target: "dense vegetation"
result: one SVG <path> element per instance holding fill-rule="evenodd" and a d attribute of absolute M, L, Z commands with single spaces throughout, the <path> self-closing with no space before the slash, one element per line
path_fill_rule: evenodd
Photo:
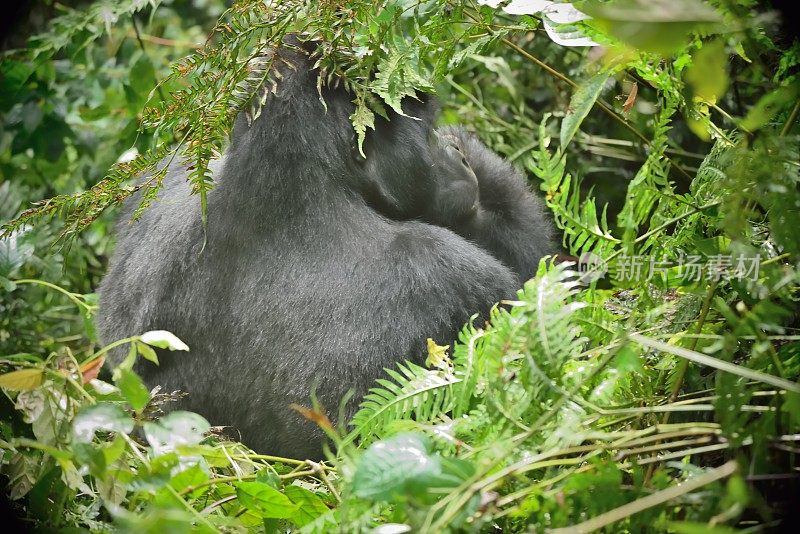
<path fill-rule="evenodd" d="M 800 45 L 780 32 L 780 20 L 768 5 L 751 0 L 585 1 L 574 4 L 593 18 L 579 21 L 565 5 L 548 2 L 394 1 L 321 2 L 242 0 L 227 9 L 218 1 L 101 0 L 42 5 L 6 44 L 25 45 L 4 54 L 0 66 L 0 223 L 0 358 L 2 474 L 9 506 L 28 526 L 142 532 L 225 531 L 382 532 L 497 531 L 722 533 L 779 529 L 796 513 L 789 505 L 800 498 L 800 316 L 800 206 L 798 132 Z M 527 173 L 550 207 L 567 253 L 582 260 L 579 284 L 569 264 L 546 261 L 509 306 L 495 309 L 490 324 L 466 324 L 457 345 L 433 339 L 426 368 L 407 363 L 387 371 L 348 428 L 334 428 L 310 398 L 304 413 L 326 428 L 335 444 L 326 463 L 258 455 L 221 436 L 196 414 L 161 412 L 175 393 L 148 390 L 131 368 L 135 358 L 156 359 L 152 346 L 185 351 L 182 341 L 162 331 L 113 343 L 131 347 L 128 360 L 109 370 L 93 329 L 95 289 L 111 248 L 112 208 L 137 190 L 145 190 L 143 210 L 156 195 L 162 174 L 143 175 L 165 156 L 186 160 L 199 203 L 213 185 L 207 162 L 223 152 L 233 117 L 240 111 L 258 115 L 262 95 L 278 83 L 268 62 L 251 60 L 297 30 L 318 39 L 323 77 L 344 75 L 358 107 L 351 120 L 361 138 L 386 107 L 398 109 L 401 98 L 436 90 L 443 102 L 443 122 L 463 124 Z"/>

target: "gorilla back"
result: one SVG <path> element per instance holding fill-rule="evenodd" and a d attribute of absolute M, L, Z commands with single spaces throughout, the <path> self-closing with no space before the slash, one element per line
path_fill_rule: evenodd
<path fill-rule="evenodd" d="M 404 359 L 422 361 L 427 337 L 449 342 L 474 312 L 486 313 L 497 300 L 513 297 L 520 275 L 510 263 L 445 227 L 413 220 L 391 220 L 370 207 L 360 192 L 376 170 L 353 156 L 350 96 L 341 88 L 327 87 L 320 102 L 311 60 L 301 51 L 280 50 L 282 80 L 251 127 L 242 116 L 237 119 L 231 145 L 215 177 L 218 186 L 209 194 L 206 246 L 200 220 L 199 201 L 189 195 L 185 169 L 175 165 L 169 170 L 159 200 L 134 224 L 124 212 L 119 226 L 116 251 L 100 290 L 100 330 L 104 343 L 158 328 L 171 331 L 191 346 L 191 353 L 159 353 L 160 367 L 143 361 L 136 368 L 148 384 L 189 392 L 178 407 L 201 413 L 213 424 L 233 426 L 244 443 L 261 452 L 298 457 L 320 457 L 323 433 L 288 406 L 292 403 L 307 405 L 313 391 L 323 407 L 334 413 L 349 389 L 358 400 L 385 369 Z M 367 160 L 391 162 L 392 167 L 407 169 L 409 180 L 427 180 L 425 151 L 433 117 L 417 121 L 395 115 L 392 135 L 369 153 Z M 547 237 L 531 237 L 514 245 L 515 260 L 535 267 Z M 543 222 L 539 207 L 528 214 L 513 213 L 522 220 L 520 232 Z M 350 416 L 358 403 L 350 401 L 346 415 Z M 509 194 L 518 198 L 521 183 Z M 428 107 L 420 106 L 421 113 L 432 113 Z"/>

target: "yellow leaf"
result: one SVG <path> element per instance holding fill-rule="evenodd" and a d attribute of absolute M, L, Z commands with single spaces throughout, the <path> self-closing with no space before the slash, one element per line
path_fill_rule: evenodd
<path fill-rule="evenodd" d="M 42 369 L 24 369 L 0 375 L 0 387 L 7 389 L 22 391 L 35 389 L 41 385 L 43 381 L 44 373 Z"/>
<path fill-rule="evenodd" d="M 426 366 L 442 369 L 446 369 L 451 366 L 451 362 L 448 356 L 447 352 L 449 348 L 449 345 L 441 346 L 437 344 L 429 337 L 427 340 L 428 357 L 426 360 Z"/>

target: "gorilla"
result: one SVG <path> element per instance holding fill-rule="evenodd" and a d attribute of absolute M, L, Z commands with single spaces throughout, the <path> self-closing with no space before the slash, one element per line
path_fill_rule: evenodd
<path fill-rule="evenodd" d="M 431 98 L 404 102 L 404 113 L 377 122 L 364 145 L 365 158 L 357 148 L 349 118 L 355 108 L 342 84 L 329 84 L 319 92 L 309 43 L 277 48 L 280 84 L 251 125 L 242 114 L 237 118 L 227 153 L 212 168 L 217 186 L 209 193 L 207 229 L 202 229 L 199 202 L 190 196 L 186 168 L 179 164 L 170 164 L 159 198 L 135 223 L 128 222 L 138 199 L 126 201 L 118 229 L 116 250 L 100 289 L 99 332 L 104 343 L 156 329 L 170 330 L 192 348 L 190 353 L 159 352 L 160 366 L 143 360 L 135 367 L 148 385 L 189 392 L 176 406 L 202 414 L 214 425 L 229 425 L 243 442 L 258 452 L 302 458 L 321 458 L 324 433 L 288 405 L 308 405 L 312 394 L 333 416 L 349 391 L 355 394 L 343 413 L 348 419 L 377 377 L 401 360 L 424 361 L 427 337 L 449 343 L 475 312 L 485 319 L 494 303 L 515 296 L 516 289 L 535 272 L 539 259 L 550 251 L 550 226 L 539 200 L 529 192 L 523 176 L 474 137 L 457 128 L 433 129 L 438 107 Z"/>

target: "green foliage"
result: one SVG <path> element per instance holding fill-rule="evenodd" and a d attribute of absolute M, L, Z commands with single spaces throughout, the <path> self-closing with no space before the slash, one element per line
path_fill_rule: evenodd
<path fill-rule="evenodd" d="M 780 502 L 798 488 L 792 475 L 800 430 L 800 347 L 798 324 L 800 185 L 798 181 L 798 45 L 776 38 L 772 20 L 748 2 L 582 2 L 579 7 L 595 18 L 570 24 L 559 35 L 580 31 L 606 46 L 601 51 L 568 50 L 551 41 L 552 12 L 516 15 L 469 1 L 314 2 L 243 0 L 224 10 L 217 2 L 96 2 L 83 11 L 65 9 L 26 48 L 1 57 L 0 217 L 6 237 L 0 241 L 0 446 L 7 493 L 23 516 L 43 528 L 154 532 L 173 531 L 432 532 L 491 531 L 724 532 L 763 528 L 795 512 Z M 320 84 L 342 74 L 357 106 L 351 120 L 360 140 L 388 108 L 398 110 L 401 100 L 435 88 L 444 101 L 443 122 L 461 122 L 538 181 L 567 251 L 597 268 L 576 274 L 570 265 L 546 261 L 513 301 L 496 308 L 487 324 L 467 324 L 451 350 L 430 340 L 428 367 L 403 362 L 375 384 L 348 428 L 330 431 L 336 448 L 326 463 L 259 455 L 219 434 L 195 413 L 162 411 L 178 394 L 149 391 L 131 368 L 138 357 L 158 363 L 154 348 L 187 351 L 186 344 L 162 330 L 97 347 L 93 326 L 96 285 L 110 241 L 104 210 L 143 189 L 142 211 L 157 196 L 164 158 L 180 157 L 193 167 L 190 181 L 202 204 L 212 184 L 207 162 L 223 152 L 234 115 L 259 116 L 267 93 L 281 83 L 266 52 L 290 31 L 311 35 L 319 41 Z M 121 347 L 129 355 L 111 370 L 104 356 Z M 53 197 L 25 210 L 26 200 Z"/>

